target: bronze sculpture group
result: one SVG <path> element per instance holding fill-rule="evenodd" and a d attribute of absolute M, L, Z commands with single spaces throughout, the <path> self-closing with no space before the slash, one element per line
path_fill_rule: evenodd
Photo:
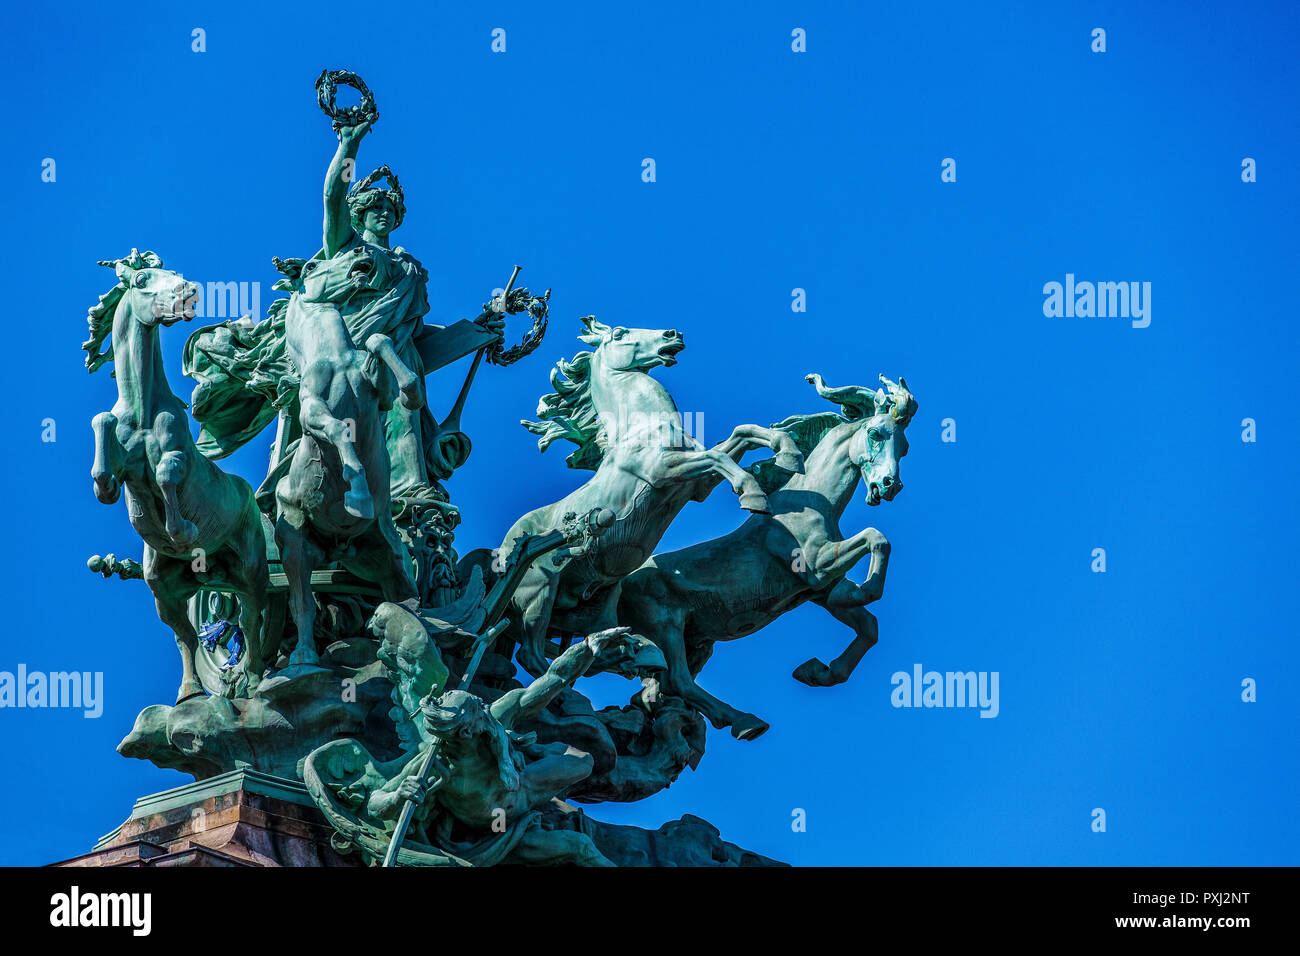
<path fill-rule="evenodd" d="M 283 293 L 263 321 L 233 320 L 198 329 L 185 345 L 184 370 L 198 381 L 189 409 L 169 388 L 161 362 L 160 329 L 194 316 L 196 288 L 147 251 L 110 262 L 118 281 L 91 312 L 86 367 L 114 364 L 118 399 L 95 419 L 94 494 L 106 504 L 124 494 L 131 523 L 144 542 L 142 574 L 181 653 L 182 671 L 175 705 L 146 708 L 119 750 L 202 777 L 242 767 L 303 781 L 343 847 L 363 862 L 420 865 L 742 861 L 735 848 L 685 825 L 658 857 L 576 810 L 572 803 L 641 799 L 667 786 L 703 756 L 706 719 L 744 741 L 760 736 L 769 724 L 710 695 L 696 681 L 716 642 L 751 634 L 805 601 L 819 604 L 854 633 L 848 648 L 829 664 L 810 658 L 793 675 L 808 685 L 840 684 L 877 639 L 876 619 L 865 607 L 882 596 L 890 543 L 872 527 L 845 538 L 838 522 L 860 483 L 871 506 L 894 498 L 916 403 L 903 379 L 873 388 L 810 382 L 836 409 L 795 416 L 772 426 L 742 425 L 708 449 L 690 435 L 655 369 L 675 365 L 685 343 L 680 331 L 613 326 L 585 316 L 579 337 L 588 348 L 555 368 L 532 430 L 542 451 L 561 438 L 575 445 L 568 464 L 592 475 L 565 497 L 521 516 L 498 547 L 457 555 L 453 537 L 460 516 L 442 484 L 470 454 L 459 418 L 482 359 L 504 366 L 530 352 L 545 334 L 549 299 L 508 283 L 474 319 L 445 326 L 427 324 L 426 272 L 413 256 L 388 241 L 406 213 L 402 187 L 386 166 L 348 188 L 360 142 L 378 117 L 370 91 L 352 73 L 322 73 L 317 92 L 340 140 L 326 178 L 323 248 L 309 259 L 274 259 Z M 701 500 L 725 480 L 748 515 L 733 533 L 658 555 L 659 540 L 688 502 Z M 215 463 L 276 422 L 270 470 L 257 490 Z M 475 357 L 454 409 L 439 423 L 427 406 L 424 376 L 472 353 Z M 612 671 L 641 682 L 627 705 L 596 710 L 575 685 L 596 671 Z M 505 316 L 531 316 L 534 328 L 519 346 L 503 350 Z M 342 110 L 333 104 L 339 84 L 358 88 L 363 104 Z M 847 576 L 864 556 L 871 564 L 861 585 Z M 742 456 L 761 447 L 771 455 L 745 468 Z"/>

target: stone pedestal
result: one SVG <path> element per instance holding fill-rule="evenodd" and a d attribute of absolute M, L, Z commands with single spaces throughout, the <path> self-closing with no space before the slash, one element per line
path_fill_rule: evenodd
<path fill-rule="evenodd" d="M 331 828 L 302 783 L 250 770 L 237 770 L 138 799 L 126 822 L 100 839 L 90 853 L 53 864 L 58 867 L 177 866 L 365 866 L 358 852 L 339 853 L 333 846 Z M 717 830 L 704 820 L 688 815 L 654 830 L 605 823 L 591 818 L 574 806 L 557 800 L 545 811 L 547 827 L 586 832 L 604 854 L 622 866 L 728 866 L 783 865 L 722 840 Z"/>
<path fill-rule="evenodd" d="M 248 770 L 238 770 L 138 799 L 128 819 L 118 828 L 101 838 L 90 853 L 54 864 L 61 867 L 156 866 L 355 866 L 361 864 L 357 856 L 339 854 L 331 845 L 332 830 L 301 783 Z"/>

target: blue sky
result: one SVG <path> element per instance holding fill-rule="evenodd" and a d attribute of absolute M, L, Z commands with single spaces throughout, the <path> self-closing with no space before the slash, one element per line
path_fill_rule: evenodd
<path fill-rule="evenodd" d="M 526 285 L 554 288 L 549 337 L 537 354 L 509 369 L 484 369 L 465 416 L 474 455 L 448 487 L 465 514 L 459 548 L 494 546 L 519 513 L 558 499 L 581 479 L 515 423 L 532 415 L 552 361 L 577 350 L 577 316 L 684 331 L 688 350 L 659 377 L 717 441 L 735 425 L 825 409 L 802 377 L 817 370 L 835 385 L 906 376 L 919 402 L 899 499 L 870 510 L 859 496 L 842 523 L 847 534 L 873 524 L 894 544 L 877 645 L 842 687 L 809 689 L 788 676 L 807 656 L 833 657 L 851 635 L 818 607 L 800 608 L 760 634 L 719 648 L 701 680 L 715 695 L 771 721 L 767 736 L 745 744 L 712 730 L 704 762 L 667 791 L 633 806 L 597 806 L 593 816 L 653 827 L 689 811 L 712 821 L 729 841 L 798 864 L 1297 864 L 1296 626 L 1284 602 L 1297 523 L 1296 290 L 1296 8 L 1288 3 L 899 5 L 817 4 L 469 5 L 190 5 L 138 13 L 108 4 L 13 9 L 3 44 L 10 111 L 2 157 L 11 226 L 7 427 L 7 606 L 0 669 L 103 671 L 105 712 L 0 710 L 0 862 L 35 864 L 79 854 L 126 816 L 134 799 L 188 779 L 113 752 L 140 708 L 172 699 L 178 659 L 142 582 L 105 581 L 84 569 L 90 553 L 140 554 L 123 506 L 103 507 L 90 495 L 91 417 L 114 403 L 113 380 L 81 367 L 86 310 L 111 283 L 94 261 L 149 247 L 192 280 L 260 282 L 269 303 L 273 256 L 309 256 L 320 246 L 320 185 L 335 142 L 311 88 L 321 68 L 349 67 L 367 79 L 382 113 L 359 164 L 392 164 L 405 186 L 409 217 L 394 237 L 428 268 L 432 322 L 470 316 L 518 262 Z M 891 707 L 892 673 L 923 668 L 999 672 L 1001 713 Z M 1081 280 L 1151 282 L 1151 323 L 1043 315 L 1044 283 Z M 743 517 L 726 489 L 681 514 L 663 548 L 725 534 Z M 188 326 L 163 333 L 174 391 L 188 397 L 179 357 Z M 257 483 L 270 433 L 230 461 Z M 598 703 L 623 702 L 633 688 L 606 677 L 589 682 Z M 450 405 L 461 371 L 431 379 L 434 408 Z M 791 289 L 806 289 L 808 312 L 791 312 Z M 1244 157 L 1257 160 L 1258 182 L 1241 182 Z M 1258 702 L 1241 701 L 1242 679 L 1257 680 Z M 957 182 L 939 181 L 945 157 L 957 160 Z M 791 52 L 792 29 L 807 31 L 807 53 Z M 192 28 L 206 30 L 206 53 L 191 52 Z M 506 29 L 507 52 L 490 52 L 495 27 Z M 1106 573 L 1091 572 L 1093 548 L 1106 549 Z M 1242 419 L 1256 419 L 1257 442 L 1242 442 Z M 1090 51 L 1095 27 L 1106 29 L 1106 53 Z M 657 182 L 641 181 L 643 158 L 656 160 Z M 1107 811 L 1106 833 L 1090 830 L 1095 807 Z M 56 182 L 41 181 L 43 159 L 56 160 Z M 807 832 L 791 830 L 794 809 L 807 811 Z M 957 442 L 940 441 L 946 418 L 956 421 Z M 57 441 L 41 441 L 43 419 L 55 420 Z"/>

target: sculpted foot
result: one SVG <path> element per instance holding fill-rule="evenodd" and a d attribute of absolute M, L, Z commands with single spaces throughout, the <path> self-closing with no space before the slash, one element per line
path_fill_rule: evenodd
<path fill-rule="evenodd" d="M 179 704 L 186 700 L 197 697 L 204 696 L 204 690 L 198 679 L 191 679 L 182 683 L 178 691 L 175 704 Z"/>
<path fill-rule="evenodd" d="M 745 510 L 759 514 L 769 514 L 768 501 L 766 495 L 760 492 L 756 493 L 750 493 L 740 494 L 740 506 Z"/>

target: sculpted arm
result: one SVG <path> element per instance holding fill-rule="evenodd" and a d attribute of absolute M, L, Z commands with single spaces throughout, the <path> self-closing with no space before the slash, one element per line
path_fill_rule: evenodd
<path fill-rule="evenodd" d="M 592 634 L 563 652 L 550 666 L 546 672 L 527 687 L 510 691 L 491 705 L 491 713 L 508 729 L 519 718 L 533 715 L 541 711 L 561 692 L 585 673 L 605 645 L 619 641 L 630 633 L 630 628 L 618 627 Z"/>
<path fill-rule="evenodd" d="M 418 803 L 423 802 L 427 787 L 421 786 L 418 776 L 418 770 L 423 758 L 422 750 L 392 778 L 385 780 L 372 768 L 367 771 L 365 783 L 372 788 L 366 803 L 366 810 L 369 815 L 377 819 L 393 818 L 400 812 L 407 799 L 414 799 Z"/>
<path fill-rule="evenodd" d="M 347 194 L 349 185 L 355 177 L 355 162 L 360 142 L 371 126 L 368 122 L 353 126 L 344 126 L 339 131 L 339 145 L 327 171 L 324 186 L 324 208 L 323 241 L 326 258 L 331 257 L 348 242 L 353 232 L 347 205 Z"/>

